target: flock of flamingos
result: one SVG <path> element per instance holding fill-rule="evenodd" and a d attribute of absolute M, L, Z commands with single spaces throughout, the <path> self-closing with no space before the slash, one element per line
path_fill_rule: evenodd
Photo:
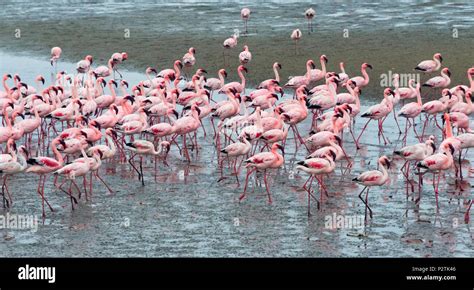
<path fill-rule="evenodd" d="M 284 152 L 286 141 L 294 142 L 297 150 L 307 151 L 307 159 L 297 162 L 296 169 L 310 175 L 302 187 L 307 191 L 309 216 L 313 199 L 318 207 L 328 194 L 325 181 L 335 170 L 338 163 L 348 169 L 353 165 L 344 148 L 346 142 L 354 142 L 358 151 L 360 139 L 370 122 L 378 123 L 378 142 L 386 144 L 383 125 L 386 118 L 394 118 L 403 137 L 403 147 L 393 153 L 406 161 L 401 170 L 406 180 L 407 198 L 409 189 L 414 193 L 415 175 L 419 175 L 417 204 L 419 203 L 424 174 L 432 174 L 437 206 L 440 180 L 445 180 L 445 173 L 452 172 L 458 181 L 463 178 L 461 162 L 463 151 L 474 146 L 474 136 L 469 126 L 469 116 L 474 110 L 471 98 L 474 91 L 474 67 L 467 70 L 468 85 L 451 85 L 450 70 L 442 67 L 443 58 L 439 53 L 411 68 L 425 74 L 437 74 L 421 85 L 410 79 L 408 87 L 399 87 L 400 76 L 395 74 L 392 88 L 384 88 L 382 101 L 362 112 L 359 96 L 369 82 L 370 63 L 362 63 L 360 76 L 348 76 L 341 61 L 340 72 L 326 72 L 327 57 L 323 55 L 319 58 L 321 67 L 317 69 L 314 60 L 307 60 L 305 75 L 291 77 L 285 84 L 279 77 L 280 63 L 272 64 L 275 76 L 260 83 L 256 89 L 247 94 L 245 75 L 252 56 L 248 46 L 239 55 L 241 65 L 236 68 L 241 81 L 226 81 L 226 69 L 219 69 L 217 78 L 210 78 L 204 69 L 196 67 L 196 50 L 192 48 L 170 68 L 159 71 L 150 67 L 146 69 L 146 78 L 131 87 L 118 71 L 119 65 L 128 59 L 127 53 L 113 53 L 106 65 L 94 67 L 93 57 L 88 55 L 77 63 L 77 71 L 73 76 L 57 70 L 62 48 L 54 47 L 51 51 L 51 63 L 56 79 L 47 86 L 42 76 L 36 77 L 34 85 L 23 82 L 18 74 L 3 76 L 3 89 L 0 93 L 0 102 L 3 125 L 0 129 L 0 141 L 3 151 L 0 157 L 0 171 L 3 176 L 2 194 L 4 207 L 12 207 L 12 196 L 8 188 L 8 178 L 22 172 L 38 174 L 39 178 L 37 192 L 41 198 L 43 215 L 45 217 L 45 204 L 53 211 L 44 193 L 45 180 L 54 175 L 54 185 L 68 196 L 73 210 L 83 192 L 87 201 L 92 193 L 92 179 L 101 181 L 111 194 L 113 190 L 99 173 L 99 169 L 105 160 L 116 158 L 128 162 L 144 186 L 143 162 L 161 160 L 165 165 L 170 147 L 175 146 L 187 162 L 192 162 L 190 150 L 197 156 L 199 149 L 197 130 L 211 136 L 218 156 L 218 169 L 223 180 L 225 162 L 240 186 L 239 177 L 243 165 L 246 170 L 245 186 L 239 200 L 246 198 L 250 175 L 255 174 L 255 179 L 263 176 L 268 202 L 272 203 L 268 173 L 281 167 L 285 161 Z M 372 219 L 372 210 L 369 205 L 368 194 L 371 187 L 384 185 L 388 181 L 391 158 L 382 155 L 378 160 L 378 170 L 365 171 L 351 180 L 364 186 L 358 197 L 365 206 L 365 211 Z M 426 86 L 431 95 L 442 93 L 437 100 L 424 102 L 420 92 L 420 86 Z M 308 119 L 312 122 L 310 134 L 301 134 L 298 125 Z M 222 43 L 225 50 L 237 46 L 238 35 L 234 35 Z M 356 118 L 365 118 L 367 122 L 357 137 L 354 131 Z M 424 135 L 426 126 L 439 130 L 436 138 Z M 414 134 L 420 143 L 407 146 L 406 142 L 408 134 Z M 243 8 L 242 17 L 247 22 L 251 11 Z M 399 125 L 398 118 L 406 119 L 404 131 Z M 307 10 L 306 17 L 311 20 L 314 10 Z M 84 178 L 82 188 L 75 181 L 80 177 Z M 465 215 L 468 223 L 471 200 Z M 318 196 L 313 188 L 313 182 L 318 184 Z M 210 120 L 207 127 L 202 124 L 205 117 Z M 183 74 L 195 71 L 188 80 Z M 294 138 L 286 140 L 290 131 Z M 435 116 L 441 116 L 441 125 Z M 345 131 L 350 138 L 343 138 Z M 457 136 L 452 132 L 457 127 Z M 309 32 L 313 28 L 308 22 Z M 223 100 L 216 100 L 216 94 Z"/>

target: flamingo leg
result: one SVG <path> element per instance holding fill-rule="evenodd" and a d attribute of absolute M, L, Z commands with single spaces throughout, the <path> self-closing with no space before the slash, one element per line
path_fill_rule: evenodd
<path fill-rule="evenodd" d="M 359 141 L 361 137 L 366 129 L 368 125 L 372 119 L 369 118 L 368 120 L 361 131 L 361 132 L 358 137 L 356 141 L 357 144 L 359 144 Z"/>
<path fill-rule="evenodd" d="M 246 197 L 246 193 L 248 185 L 249 177 L 250 176 L 252 172 L 256 171 L 256 168 L 252 168 L 251 170 L 247 169 L 246 179 L 244 189 L 244 191 L 239 198 L 239 202 L 240 201 L 244 198 Z"/>
<path fill-rule="evenodd" d="M 268 198 L 268 202 L 271 204 L 272 203 L 271 194 L 269 190 L 267 179 L 267 170 L 264 170 L 264 179 L 265 187 L 267 192 Z"/>

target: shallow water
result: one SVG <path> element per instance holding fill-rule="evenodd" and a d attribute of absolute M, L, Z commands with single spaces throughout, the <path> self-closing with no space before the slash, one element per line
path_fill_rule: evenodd
<path fill-rule="evenodd" d="M 145 166 L 146 187 L 142 187 L 127 163 L 123 164 L 117 161 L 108 162 L 101 167 L 100 172 L 117 192 L 112 196 L 106 195 L 106 189 L 98 182 L 94 182 L 93 201 L 87 202 L 81 200 L 76 210 L 71 211 L 69 200 L 52 185 L 52 178 L 48 179 L 45 191 L 50 202 L 56 208 L 54 213 L 49 212 L 44 225 L 40 224 L 37 232 L 26 230 L 1 230 L 0 252 L 2 256 L 117 256 L 154 256 L 245 257 L 251 256 L 334 257 L 344 256 L 353 257 L 378 256 L 402 257 L 409 256 L 421 257 L 472 256 L 474 252 L 471 225 L 463 222 L 466 199 L 471 198 L 471 184 L 466 184 L 463 193 L 453 187 L 452 171 L 440 186 L 440 208 L 437 214 L 430 176 L 426 175 L 419 207 L 406 198 L 403 176 L 398 172 L 403 161 L 395 160 L 390 176 L 390 185 L 370 190 L 369 202 L 374 212 L 374 219 L 362 228 L 329 229 L 325 227 L 325 217 L 335 215 L 364 216 L 364 206 L 357 196 L 362 188 L 349 181 L 358 173 L 376 167 L 377 158 L 383 154 L 390 155 L 401 143 L 392 118 L 388 118 L 384 127 L 391 144 L 384 146 L 377 142 L 376 126 L 370 126 L 362 138 L 362 149 L 357 152 L 349 134 L 344 135 L 345 149 L 352 157 L 354 165 L 350 173 L 342 177 L 339 169 L 326 180 L 329 190 L 329 198 L 324 200 L 320 212 L 313 203 L 311 218 L 307 216 L 306 193 L 300 188 L 308 176 L 294 172 L 295 161 L 303 159 L 307 152 L 301 148 L 296 152 L 291 132 L 287 142 L 284 168 L 272 173 L 270 180 L 273 203 L 267 204 L 264 188 L 259 185 L 246 199 L 239 203 L 238 199 L 243 187 L 237 189 L 234 177 L 230 177 L 219 183 L 214 145 L 210 136 L 205 137 L 199 132 L 199 154 L 192 153 L 193 161 L 189 164 L 183 161 L 174 145 L 168 159 L 170 167 L 159 164 L 157 173 L 149 159 Z M 20 174 L 11 178 L 10 187 L 15 202 L 9 214 L 41 215 L 41 203 L 35 192 L 37 176 Z M 1 72 L 20 72 L 25 82 L 31 82 L 36 75 L 50 70 L 49 63 L 32 56 L 27 57 L 0 53 Z M 125 72 L 124 77 L 133 83 L 145 76 L 131 72 Z M 300 132 L 309 132 L 309 121 L 299 125 Z M 464 163 L 466 173 L 473 157 L 470 153 Z M 429 128 L 426 133 L 439 135 L 439 129 Z M 74 67 L 72 63 L 61 63 L 67 71 Z M 363 123 L 359 118 L 355 131 L 359 132 Z M 410 137 L 407 143 L 416 143 L 415 139 Z M 466 177 L 466 183 L 472 182 L 472 177 Z M 207 119 L 205 125 L 209 132 L 210 125 Z M 6 210 L 0 210 L 0 214 L 6 214 Z"/>

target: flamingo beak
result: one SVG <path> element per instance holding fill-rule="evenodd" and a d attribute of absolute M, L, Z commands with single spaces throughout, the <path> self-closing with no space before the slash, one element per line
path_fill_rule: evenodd
<path fill-rule="evenodd" d="M 373 69 L 372 65 L 371 64 L 367 64 L 367 67 L 371 69 Z"/>
<path fill-rule="evenodd" d="M 278 144 L 275 146 L 282 151 L 281 152 L 283 153 L 283 156 L 285 154 L 284 147 L 282 145 Z"/>

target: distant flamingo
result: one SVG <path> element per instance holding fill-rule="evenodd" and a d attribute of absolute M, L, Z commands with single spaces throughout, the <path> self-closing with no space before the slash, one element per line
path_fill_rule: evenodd
<path fill-rule="evenodd" d="M 239 32 L 237 29 L 234 34 L 230 37 L 224 40 L 223 45 L 223 49 L 224 47 L 223 53 L 224 65 L 226 65 L 226 59 L 225 50 L 230 50 L 236 47 L 238 43 L 239 33 Z"/>
<path fill-rule="evenodd" d="M 248 34 L 248 21 L 250 17 L 250 14 L 251 12 L 249 8 L 243 8 L 241 11 L 241 17 L 244 22 L 244 26 L 245 34 Z"/>
<path fill-rule="evenodd" d="M 293 30 L 290 36 L 291 38 L 295 43 L 295 55 L 299 54 L 298 53 L 298 45 L 297 45 L 299 40 L 301 39 L 302 35 L 301 31 L 300 29 L 296 29 L 294 30 Z"/>
<path fill-rule="evenodd" d="M 252 55 L 247 45 L 244 45 L 243 50 L 239 55 L 239 60 L 241 65 L 243 65 L 247 64 L 251 61 L 252 57 Z"/>
<path fill-rule="evenodd" d="M 55 75 L 57 72 L 57 63 L 61 55 L 62 51 L 63 50 L 59 47 L 53 47 L 51 50 L 51 58 L 50 60 L 51 66 L 54 66 L 55 71 Z"/>
<path fill-rule="evenodd" d="M 305 11 L 305 18 L 307 19 L 308 23 L 308 33 L 309 35 L 312 31 L 313 33 L 313 26 L 312 22 L 314 17 L 316 13 L 314 9 L 312 8 L 310 8 Z"/>

